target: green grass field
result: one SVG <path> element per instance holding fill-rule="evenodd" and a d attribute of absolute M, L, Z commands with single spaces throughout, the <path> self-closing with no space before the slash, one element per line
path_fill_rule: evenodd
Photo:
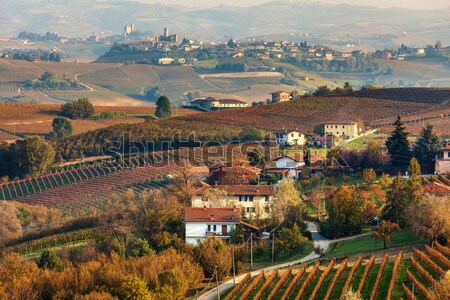
<path fill-rule="evenodd" d="M 370 236 L 366 236 L 362 237 L 349 240 L 343 241 L 330 244 L 327 254 L 328 257 L 338 257 L 358 253 L 368 252 L 372 251 L 381 250 L 384 248 L 383 241 L 374 239 Z M 392 236 L 392 240 L 386 243 L 388 248 L 410 245 L 422 244 L 428 242 L 419 238 L 411 231 L 401 231 L 399 232 L 395 232 Z"/>

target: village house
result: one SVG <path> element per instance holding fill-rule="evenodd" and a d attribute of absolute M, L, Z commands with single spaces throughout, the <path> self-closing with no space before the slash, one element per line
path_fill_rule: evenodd
<path fill-rule="evenodd" d="M 241 215 L 245 215 L 249 219 L 255 218 L 260 219 L 270 218 L 271 206 L 275 193 L 275 187 L 271 185 L 216 185 L 214 186 L 203 184 L 203 186 L 196 191 L 192 201 L 192 207 L 234 207 L 239 208 Z M 208 192 L 214 189 L 220 190 L 220 199 L 211 200 L 208 196 Z"/>
<path fill-rule="evenodd" d="M 443 174 L 449 172 L 450 172 L 450 142 L 447 142 L 445 146 L 441 149 L 443 155 L 442 159 L 436 158 L 435 163 L 435 172 L 438 174 Z"/>
<path fill-rule="evenodd" d="M 360 130 L 357 123 L 355 122 L 350 122 L 344 121 L 342 122 L 333 122 L 325 123 L 324 126 L 324 131 L 325 135 L 329 135 L 340 136 L 346 139 L 352 138 L 358 136 L 360 132 L 359 133 Z"/>
<path fill-rule="evenodd" d="M 208 97 L 206 98 L 201 98 L 195 99 L 188 104 L 191 106 L 197 106 L 210 110 L 223 109 L 248 107 L 248 103 L 235 99 L 216 99 L 212 97 Z"/>
<path fill-rule="evenodd" d="M 291 100 L 291 94 L 290 92 L 278 91 L 276 92 L 271 93 L 272 97 L 272 102 L 275 103 L 289 101 Z"/>
<path fill-rule="evenodd" d="M 284 129 L 277 131 L 275 131 L 275 139 L 276 143 L 281 145 L 298 146 L 302 146 L 306 143 L 305 134 L 297 129 Z"/>
<path fill-rule="evenodd" d="M 171 65 L 175 60 L 172 58 L 164 57 L 166 58 L 161 58 L 158 60 L 158 64 L 161 65 Z"/>
<path fill-rule="evenodd" d="M 199 240 L 203 240 L 208 237 L 214 237 L 226 240 L 230 239 L 232 230 L 236 228 L 236 226 L 240 224 L 241 212 L 235 208 L 215 208 L 193 207 L 189 207 L 185 209 L 185 241 L 190 244 L 197 245 Z"/>
<path fill-rule="evenodd" d="M 266 168 L 266 174 L 273 174 L 278 175 L 284 177 L 289 177 L 297 180 L 300 176 L 305 165 L 303 152 L 299 152 L 292 156 L 281 156 L 273 160 L 273 163 L 275 163 L 275 167 L 271 168 Z"/>

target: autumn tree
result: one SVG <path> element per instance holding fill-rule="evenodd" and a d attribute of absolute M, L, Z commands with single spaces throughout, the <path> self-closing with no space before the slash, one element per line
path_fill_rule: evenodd
<path fill-rule="evenodd" d="M 4 246 L 6 241 L 18 238 L 22 236 L 22 227 L 20 222 L 17 216 L 18 212 L 12 204 L 6 201 L 1 201 L 0 204 L 0 247 Z"/>
<path fill-rule="evenodd" d="M 294 179 L 286 177 L 279 182 L 276 188 L 276 190 L 272 204 L 272 210 L 271 208 L 273 218 L 280 220 L 284 220 L 288 213 L 289 207 L 297 205 L 301 205 L 302 203 L 299 192 L 295 186 Z"/>
<path fill-rule="evenodd" d="M 120 287 L 118 293 L 123 299 L 136 300 L 153 300 L 154 298 L 150 291 L 148 290 L 147 283 L 135 275 L 130 275 L 123 278 L 120 284 Z"/>
<path fill-rule="evenodd" d="M 432 195 L 426 195 L 421 201 L 413 203 L 412 207 L 409 210 L 408 216 L 409 222 L 413 230 L 421 236 L 430 240 L 430 243 L 439 240 L 450 240 L 450 198 L 445 196 L 440 197 Z"/>
<path fill-rule="evenodd" d="M 198 188 L 196 185 L 199 181 L 192 170 L 192 166 L 186 162 L 174 175 L 172 183 L 170 189 L 177 197 L 181 202 L 190 205 L 193 197 L 195 196 L 195 193 Z"/>
<path fill-rule="evenodd" d="M 225 190 L 217 188 L 210 188 L 212 189 L 207 189 L 204 193 L 202 197 L 202 201 L 206 203 L 204 204 L 209 207 L 223 208 L 229 205 L 234 205 L 234 203 L 228 203 L 228 201 L 224 201 L 224 199 L 227 195 L 227 193 Z"/>
<path fill-rule="evenodd" d="M 380 239 L 383 240 L 384 245 L 384 249 L 388 248 L 386 243 L 391 240 L 392 233 L 393 233 L 400 230 L 400 228 L 398 224 L 388 221 L 383 220 L 374 228 L 372 234 L 372 238 L 376 239 Z"/>
<path fill-rule="evenodd" d="M 348 186 L 343 186 L 338 188 L 326 205 L 328 213 L 327 227 L 332 229 L 334 237 L 345 236 L 361 232 L 364 221 L 362 213 L 362 204 L 355 189 Z"/>
<path fill-rule="evenodd" d="M 409 143 L 407 138 L 409 134 L 404 130 L 406 129 L 399 115 L 395 123 L 394 122 L 395 128 L 393 132 L 392 132 L 386 142 L 386 146 L 391 157 L 391 161 L 394 168 L 399 170 L 406 169 L 411 158 L 411 151 Z"/>
<path fill-rule="evenodd" d="M 171 115 L 171 105 L 169 99 L 165 96 L 160 96 L 156 102 L 156 106 L 157 106 L 155 114 L 155 116 L 159 118 L 163 118 L 170 117 Z"/>
<path fill-rule="evenodd" d="M 11 146 L 12 158 L 12 165 L 16 176 L 26 176 L 24 175 L 36 176 L 41 175 L 54 160 L 55 152 L 51 146 L 38 137 L 31 137 L 23 140 L 19 140 Z"/>
<path fill-rule="evenodd" d="M 437 282 L 437 284 L 432 291 L 433 299 L 440 300 L 445 300 L 450 299 L 450 271 L 447 271 L 443 277 Z"/>
<path fill-rule="evenodd" d="M 87 119 L 93 116 L 95 112 L 95 110 L 93 106 L 88 99 L 89 98 L 81 98 L 74 102 L 68 103 L 63 105 L 61 109 L 61 115 L 67 117 L 71 119 Z"/>
<path fill-rule="evenodd" d="M 207 276 L 213 277 L 217 276 L 219 280 L 225 278 L 229 273 L 232 267 L 232 258 L 230 248 L 230 246 L 224 243 L 222 240 L 214 238 L 208 238 L 202 241 L 199 241 L 198 245 L 194 249 L 194 255 L 197 261 L 203 268 Z"/>
<path fill-rule="evenodd" d="M 368 185 L 375 181 L 377 176 L 375 170 L 371 168 L 368 168 L 363 170 L 362 175 L 364 180 Z"/>

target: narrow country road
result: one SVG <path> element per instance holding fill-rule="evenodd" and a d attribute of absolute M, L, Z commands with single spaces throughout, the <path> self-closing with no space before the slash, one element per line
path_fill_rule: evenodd
<path fill-rule="evenodd" d="M 363 236 L 369 235 L 371 233 L 365 233 L 353 236 L 332 240 L 327 239 L 321 235 L 316 224 L 311 222 L 307 222 L 308 230 L 311 232 L 311 236 L 314 242 L 314 247 L 319 247 L 326 251 L 328 248 L 330 243 L 334 243 L 340 241 L 354 239 Z M 268 271 L 281 268 L 286 268 L 293 265 L 305 263 L 312 260 L 321 257 L 314 251 L 308 255 L 300 259 L 279 264 L 268 267 L 251 272 L 252 277 L 257 275 L 263 271 Z M 201 295 L 196 299 L 200 300 L 212 300 L 217 299 L 217 288 L 214 288 Z M 233 287 L 233 278 L 219 285 L 219 294 L 221 295 Z M 247 273 L 239 275 L 236 279 L 236 284 L 240 282 L 247 274 Z"/>

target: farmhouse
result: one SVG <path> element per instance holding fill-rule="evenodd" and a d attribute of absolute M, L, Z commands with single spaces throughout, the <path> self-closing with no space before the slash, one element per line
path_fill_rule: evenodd
<path fill-rule="evenodd" d="M 233 208 L 205 208 L 201 207 L 199 208 L 192 207 L 185 209 L 185 241 L 190 244 L 197 245 L 197 240 L 202 240 L 208 237 L 215 237 L 226 240 L 230 239 L 231 231 L 232 229 L 236 228 L 236 225 L 240 224 L 240 210 Z"/>
<path fill-rule="evenodd" d="M 277 131 L 275 131 L 275 139 L 276 143 L 282 145 L 299 146 L 303 146 L 305 143 L 305 134 L 297 129 L 284 129 Z"/>
<path fill-rule="evenodd" d="M 271 174 L 280 175 L 284 177 L 289 177 L 294 179 L 298 179 L 301 173 L 303 168 L 305 165 L 303 153 L 296 153 L 295 157 L 287 156 L 281 156 L 277 158 L 273 161 L 275 163 L 275 167 L 266 169 L 266 174 Z"/>
<path fill-rule="evenodd" d="M 212 97 L 208 97 L 206 98 L 202 98 L 196 99 L 190 102 L 190 106 L 198 106 L 207 109 L 212 110 L 219 109 L 236 108 L 247 107 L 248 103 L 239 100 L 233 99 L 216 99 Z"/>
<path fill-rule="evenodd" d="M 342 136 L 343 137 L 349 139 L 347 138 L 352 138 L 358 136 L 359 134 L 358 124 L 355 122 L 348 122 L 345 121 L 341 122 L 333 122 L 325 123 L 324 126 L 324 131 L 326 135 Z"/>
<path fill-rule="evenodd" d="M 275 188 L 271 185 L 218 185 L 212 186 L 204 184 L 204 186 L 197 190 L 192 200 L 192 207 L 236 207 L 240 209 L 242 215 L 244 215 L 249 218 L 266 218 L 270 217 L 271 206 L 275 193 Z M 212 199 L 208 197 L 208 190 L 210 193 L 213 189 L 217 189 L 220 193 L 219 199 Z"/>
<path fill-rule="evenodd" d="M 161 65 L 168 65 L 172 64 L 175 60 L 173 58 L 169 58 L 168 57 L 164 58 L 160 58 L 158 61 L 158 64 Z"/>
<path fill-rule="evenodd" d="M 282 91 L 279 91 L 271 93 L 272 97 L 272 101 L 273 103 L 289 101 L 291 100 L 291 93 Z"/>
<path fill-rule="evenodd" d="M 435 172 L 439 174 L 443 174 L 447 172 L 450 172 L 450 142 L 448 142 L 441 150 L 443 153 L 443 157 L 440 159 L 436 159 L 435 164 Z"/>

